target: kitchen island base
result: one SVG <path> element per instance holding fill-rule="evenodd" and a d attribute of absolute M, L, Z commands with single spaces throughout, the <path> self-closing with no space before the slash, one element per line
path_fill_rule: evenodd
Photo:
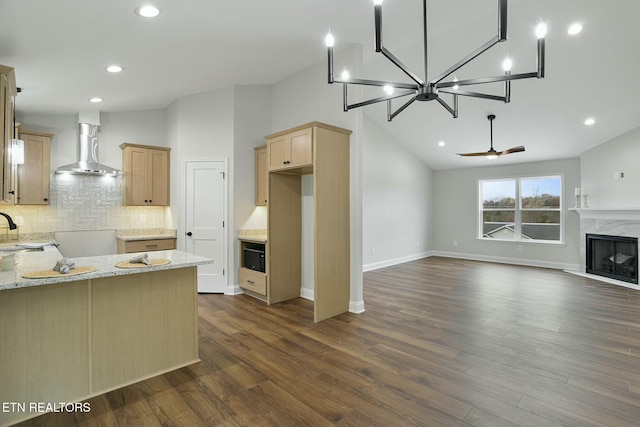
<path fill-rule="evenodd" d="M 77 402 L 154 376 L 198 362 L 197 297 L 197 266 L 73 281 L 47 286 L 34 286 L 5 290 L 0 293 L 0 400 L 7 411 L 0 411 L 0 426 L 9 425 L 41 414 L 28 411 L 33 403 Z"/>

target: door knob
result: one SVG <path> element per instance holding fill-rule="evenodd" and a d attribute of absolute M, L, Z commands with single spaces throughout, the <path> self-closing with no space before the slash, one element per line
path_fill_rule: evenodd
<path fill-rule="evenodd" d="M 192 232 L 187 232 L 186 235 L 190 237 L 191 235 L 192 237 Z"/>

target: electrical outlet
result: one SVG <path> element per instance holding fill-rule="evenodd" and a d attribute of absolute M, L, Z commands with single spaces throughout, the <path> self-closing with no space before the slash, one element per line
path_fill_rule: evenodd
<path fill-rule="evenodd" d="M 146 216 L 145 214 L 141 214 L 140 217 L 140 219 L 139 219 L 141 223 L 147 222 L 146 221 Z"/>
<path fill-rule="evenodd" d="M 523 245 L 518 245 L 518 251 L 523 251 Z"/>
<path fill-rule="evenodd" d="M 416 243 L 416 247 L 420 247 L 420 243 L 418 240 Z"/>
<path fill-rule="evenodd" d="M 458 241 L 456 240 L 453 241 L 453 246 L 458 246 Z"/>
<path fill-rule="evenodd" d="M 371 255 L 374 255 L 375 253 L 375 248 L 372 247 L 371 250 Z"/>

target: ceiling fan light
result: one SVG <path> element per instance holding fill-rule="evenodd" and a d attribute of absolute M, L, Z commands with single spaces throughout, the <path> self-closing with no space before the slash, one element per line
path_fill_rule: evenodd
<path fill-rule="evenodd" d="M 494 160 L 498 158 L 498 155 L 496 154 L 489 154 L 485 157 L 489 160 Z"/>

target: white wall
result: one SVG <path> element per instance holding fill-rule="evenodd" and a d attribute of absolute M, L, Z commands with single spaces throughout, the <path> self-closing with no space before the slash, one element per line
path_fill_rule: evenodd
<path fill-rule="evenodd" d="M 362 279 L 362 115 L 361 109 L 346 113 L 342 111 L 342 85 L 327 85 L 327 74 L 326 53 L 320 46 L 318 56 L 324 60 L 300 71 L 272 86 L 272 132 L 280 131 L 314 121 L 318 121 L 352 130 L 350 159 L 351 231 L 351 291 L 350 312 L 364 312 L 364 303 Z M 361 47 L 355 46 L 335 53 L 336 67 L 346 66 L 356 74 L 362 63 Z M 308 286 L 304 284 L 305 297 L 312 297 L 308 293 Z M 303 238 L 306 242 L 311 237 L 303 234 Z M 308 272 L 304 272 L 302 277 L 308 277 Z"/>
<path fill-rule="evenodd" d="M 578 269 L 580 258 L 579 218 L 576 213 L 567 210 L 575 205 L 573 200 L 574 188 L 579 186 L 580 169 L 579 158 L 562 160 L 511 165 L 434 171 L 434 250 L 436 254 L 454 257 L 568 269 Z M 478 207 L 477 180 L 482 179 L 536 175 L 540 174 L 564 174 L 565 245 L 533 244 L 520 244 L 516 242 L 493 242 L 477 239 Z M 454 240 L 458 242 L 457 246 L 453 245 Z M 482 158 L 478 161 L 487 161 Z M 522 245 L 522 251 L 518 250 Z"/>
<path fill-rule="evenodd" d="M 365 271 L 424 257 L 428 255 L 431 248 L 432 197 L 433 175 L 432 170 L 366 115 L 364 121 L 363 194 L 363 259 Z"/>
<path fill-rule="evenodd" d="M 640 158 L 640 128 L 637 128 L 582 153 L 580 158 L 581 170 L 581 186 L 589 188 L 589 204 L 591 208 L 597 208 L 640 207 L 640 168 L 637 163 Z M 614 172 L 624 172 L 624 179 L 614 179 Z"/>

